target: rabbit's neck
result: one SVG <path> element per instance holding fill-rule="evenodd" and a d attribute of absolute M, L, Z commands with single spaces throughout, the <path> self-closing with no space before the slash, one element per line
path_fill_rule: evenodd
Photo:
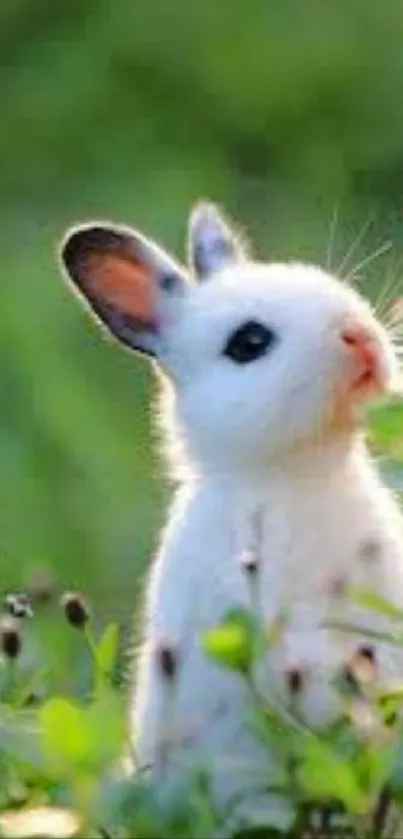
<path fill-rule="evenodd" d="M 282 602 L 311 603 L 321 598 L 323 591 L 344 576 L 353 580 L 356 566 L 358 573 L 365 572 L 364 564 L 359 561 L 360 552 L 369 543 L 384 543 L 394 531 L 398 516 L 393 499 L 381 484 L 362 439 L 338 440 L 332 444 L 296 454 L 261 473 L 241 474 L 210 474 L 198 480 L 193 488 L 195 523 L 192 542 L 199 557 L 191 572 L 201 576 L 201 590 L 204 580 L 208 580 L 207 599 L 209 604 L 214 591 L 217 599 L 217 616 L 231 590 L 234 601 L 239 597 L 239 565 L 245 552 L 255 551 L 261 563 L 265 589 L 271 594 L 267 601 L 268 612 Z M 365 580 L 357 577 L 356 584 L 365 584 Z"/>
<path fill-rule="evenodd" d="M 363 436 L 357 434 L 336 437 L 326 443 L 322 442 L 316 445 L 291 451 L 260 466 L 255 464 L 251 465 L 250 469 L 219 471 L 210 470 L 204 474 L 199 474 L 195 481 L 217 487 L 222 494 L 237 495 L 241 499 L 249 499 L 252 504 L 254 499 L 258 502 L 266 500 L 269 492 L 270 499 L 284 491 L 290 493 L 294 502 L 301 494 L 301 501 L 309 495 L 315 499 L 325 487 L 327 493 L 331 490 L 342 495 L 344 490 L 348 490 L 351 480 L 364 475 L 368 477 L 373 471 L 370 457 Z"/>
<path fill-rule="evenodd" d="M 382 484 L 377 471 L 373 464 L 363 436 L 357 434 L 336 438 L 311 448 L 292 452 L 258 469 L 200 474 L 184 484 L 184 496 L 188 495 L 185 486 L 203 511 L 205 533 L 211 528 L 220 543 L 220 533 L 228 532 L 227 539 L 231 538 L 233 551 L 235 547 L 229 532 L 237 534 L 237 553 L 254 541 L 253 530 L 260 515 L 264 518 L 267 539 L 272 543 L 277 537 L 285 552 L 290 552 L 290 543 L 311 544 L 317 535 L 316 549 L 324 549 L 332 538 L 338 541 L 338 528 L 343 528 L 343 521 L 348 521 L 354 530 L 371 530 L 371 519 L 388 518 L 389 511 L 396 508 L 390 494 Z"/>

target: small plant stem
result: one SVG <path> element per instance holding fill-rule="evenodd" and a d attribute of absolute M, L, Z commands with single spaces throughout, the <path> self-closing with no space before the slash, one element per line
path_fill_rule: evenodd
<path fill-rule="evenodd" d="M 176 684 L 172 681 L 166 680 L 165 684 L 164 697 L 160 722 L 160 732 L 158 756 L 158 770 L 161 776 L 165 772 L 169 751 L 173 744 L 174 740 L 175 707 L 176 691 Z"/>
<path fill-rule="evenodd" d="M 35 691 L 36 685 L 41 683 L 45 676 L 48 672 L 48 667 L 46 666 L 35 672 L 31 678 L 21 689 L 18 694 L 14 703 L 14 707 L 17 709 L 23 708 L 27 701 L 27 700 Z"/>
<path fill-rule="evenodd" d="M 10 702 L 12 702 L 15 689 L 16 685 L 16 661 L 13 659 L 8 659 L 6 669 L 6 682 L 5 689 L 4 693 Z"/>
<path fill-rule="evenodd" d="M 392 803 L 392 795 L 389 787 L 386 784 L 381 791 L 373 815 L 373 836 L 377 838 L 382 837 L 390 807 Z"/>
<path fill-rule="evenodd" d="M 109 675 L 104 669 L 100 663 L 95 642 L 89 624 L 86 624 L 83 628 L 83 634 L 91 657 L 93 661 L 95 672 L 95 691 L 98 695 L 102 690 Z"/>
<path fill-rule="evenodd" d="M 96 647 L 91 631 L 87 624 L 83 629 L 83 633 L 87 646 L 97 668 L 99 665 Z"/>

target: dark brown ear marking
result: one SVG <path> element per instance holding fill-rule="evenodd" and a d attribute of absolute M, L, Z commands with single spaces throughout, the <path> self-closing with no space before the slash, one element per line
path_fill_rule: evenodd
<path fill-rule="evenodd" d="M 155 243 L 139 232 L 126 227 L 99 223 L 81 225 L 68 233 L 60 249 L 60 258 L 64 269 L 75 288 L 99 321 L 104 324 L 112 335 L 129 348 L 152 355 L 158 356 L 162 363 L 167 360 L 167 345 L 165 329 L 168 318 L 171 324 L 175 317 L 175 307 L 187 290 L 187 273 L 179 263 Z"/>
<path fill-rule="evenodd" d="M 130 251 L 130 242 L 128 233 L 117 228 L 98 226 L 84 226 L 70 232 L 62 245 L 61 252 L 61 258 L 67 269 L 70 274 L 75 277 L 79 277 L 85 268 L 87 258 L 92 255 L 99 254 L 109 254 L 116 253 L 122 256 L 122 250 L 127 249 L 127 255 Z"/>
<path fill-rule="evenodd" d="M 61 249 L 61 259 L 69 276 L 95 314 L 108 328 L 120 342 L 131 348 L 153 355 L 155 351 L 155 338 L 159 330 L 155 303 L 160 279 L 157 268 L 153 266 L 142 251 L 142 246 L 129 231 L 119 228 L 96 226 L 84 226 L 70 232 Z"/>
<path fill-rule="evenodd" d="M 93 228 L 82 232 L 73 233 L 62 250 L 62 257 L 69 272 L 88 298 L 114 307 L 123 314 L 131 316 L 137 322 L 153 327 L 151 316 L 156 291 L 150 281 L 150 273 L 133 252 L 129 239 L 123 234 L 100 228 Z"/>

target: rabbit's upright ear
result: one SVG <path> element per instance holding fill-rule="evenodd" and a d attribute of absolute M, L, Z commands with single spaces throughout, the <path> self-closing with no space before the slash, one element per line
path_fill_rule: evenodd
<path fill-rule="evenodd" d="M 229 265 L 238 263 L 247 259 L 246 248 L 240 237 L 215 205 L 209 202 L 202 201 L 197 203 L 190 215 L 188 245 L 189 260 L 194 273 L 199 280 L 204 280 L 212 274 Z"/>
<path fill-rule="evenodd" d="M 158 246 L 136 231 L 120 227 L 99 224 L 80 226 L 68 232 L 62 244 L 60 254 L 63 268 L 79 293 L 96 316 L 120 342 L 133 349 L 157 356 L 164 342 L 164 327 L 173 314 L 176 305 L 186 288 L 186 275 L 184 270 Z"/>

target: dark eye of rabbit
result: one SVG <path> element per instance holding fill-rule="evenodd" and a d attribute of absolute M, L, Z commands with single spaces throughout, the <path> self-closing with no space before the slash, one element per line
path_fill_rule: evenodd
<path fill-rule="evenodd" d="M 244 364 L 255 360 L 263 356 L 272 347 L 276 340 L 276 336 L 271 329 L 260 323 L 255 321 L 249 321 L 234 331 L 228 340 L 224 350 L 224 355 L 239 364 Z"/>

